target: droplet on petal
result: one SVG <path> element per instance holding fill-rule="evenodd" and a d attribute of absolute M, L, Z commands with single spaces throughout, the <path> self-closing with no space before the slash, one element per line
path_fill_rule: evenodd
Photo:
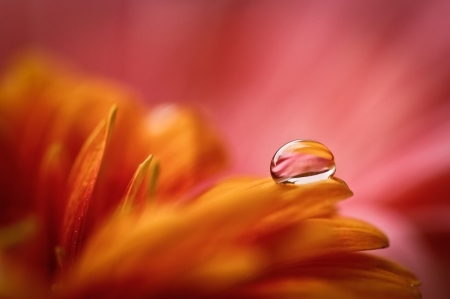
<path fill-rule="evenodd" d="M 272 159 L 270 167 L 271 175 L 275 182 L 281 184 L 304 184 L 332 178 L 336 170 L 333 153 L 324 145 L 314 140 L 294 140 L 284 145 L 277 151 Z"/>

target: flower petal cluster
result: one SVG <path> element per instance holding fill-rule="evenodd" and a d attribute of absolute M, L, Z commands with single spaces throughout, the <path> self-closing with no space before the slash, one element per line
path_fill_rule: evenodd
<path fill-rule="evenodd" d="M 275 298 L 420 298 L 417 278 L 406 269 L 390 261 L 360 252 L 388 247 L 388 239 L 381 231 L 366 222 L 341 216 L 337 211 L 337 203 L 353 194 L 341 179 L 331 179 L 298 186 L 277 184 L 270 179 L 243 177 L 228 179 L 195 196 L 189 191 L 226 165 L 226 157 L 221 140 L 197 113 L 187 108 L 168 106 L 151 110 L 141 104 L 127 91 L 112 83 L 90 77 L 32 55 L 26 57 L 8 71 L 0 84 L 0 133 L 1 157 L 7 162 L 0 172 L 3 228 L 0 232 L 0 266 L 10 279 L 0 286 L 0 294 L 15 298 L 28 298 L 31 294 L 22 287 L 32 278 L 35 285 L 31 291 L 36 298 Z"/>

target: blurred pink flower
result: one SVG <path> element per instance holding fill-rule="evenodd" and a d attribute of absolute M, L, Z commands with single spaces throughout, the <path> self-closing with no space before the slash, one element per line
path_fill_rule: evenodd
<path fill-rule="evenodd" d="M 141 1 L 109 0 L 95 1 L 20 0 L 0 2 L 1 62 L 21 47 L 36 45 L 66 56 L 91 71 L 123 80 L 141 91 L 150 103 L 181 102 L 204 107 L 222 130 L 234 156 L 233 173 L 249 172 L 268 175 L 270 159 L 279 146 L 293 139 L 310 138 L 323 142 L 334 152 L 337 164 L 337 175 L 345 178 L 355 192 L 355 199 L 348 202 L 344 211 L 350 214 L 364 214 L 365 219 L 377 224 L 391 235 L 391 249 L 387 252 L 414 270 L 425 284 L 422 289 L 425 297 L 447 299 L 450 292 L 445 285 L 449 274 L 450 260 L 447 255 L 450 249 L 450 204 L 449 200 L 450 161 L 450 3 L 446 1 L 273 1 Z"/>

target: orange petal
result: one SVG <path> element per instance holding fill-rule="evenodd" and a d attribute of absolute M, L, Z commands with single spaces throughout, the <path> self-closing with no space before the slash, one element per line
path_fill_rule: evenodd
<path fill-rule="evenodd" d="M 145 214 L 139 219 L 123 214 L 97 235 L 91 239 L 78 264 L 70 280 L 70 284 L 67 292 L 81 292 L 82 295 L 91 294 L 97 290 L 107 291 L 105 283 L 115 285 L 115 290 L 120 295 L 131 294 L 127 284 L 130 280 L 143 282 L 133 288 L 133 293 L 150 295 L 169 292 L 173 289 L 196 290 L 202 293 L 212 293 L 240 283 L 258 275 L 263 268 L 262 258 L 256 250 L 236 247 L 231 243 L 224 244 L 216 239 L 209 229 L 198 222 L 194 223 L 189 223 L 183 213 L 155 210 L 155 212 Z"/>
<path fill-rule="evenodd" d="M 353 195 L 346 185 L 334 180 L 325 180 L 300 186 L 280 185 L 269 179 L 262 179 L 258 180 L 245 178 L 240 180 L 236 179 L 219 185 L 203 195 L 193 204 L 192 211 L 197 217 L 202 218 L 202 222 L 209 227 L 223 226 L 226 222 L 228 232 L 235 228 L 242 231 L 243 227 L 249 228 L 258 226 L 262 221 L 266 221 L 265 226 L 269 231 L 274 227 L 281 227 L 287 222 L 297 223 L 311 217 L 316 217 L 334 211 L 336 202 Z M 286 211 L 295 213 L 295 219 L 284 217 L 277 217 L 276 214 L 283 215 Z"/>
<path fill-rule="evenodd" d="M 334 254 L 329 256 L 321 257 L 317 259 L 324 263 L 330 263 L 338 265 L 342 264 L 347 265 L 364 265 L 369 267 L 373 267 L 379 269 L 392 273 L 404 278 L 409 281 L 412 285 L 417 286 L 421 284 L 417 277 L 410 271 L 404 267 L 394 262 L 384 258 L 378 256 L 361 253 L 344 253 L 342 254 Z"/>
<path fill-rule="evenodd" d="M 370 224 L 357 220 L 339 217 L 334 217 L 330 218 L 316 218 L 308 219 L 290 228 L 280 232 L 267 241 L 265 245 L 268 249 L 275 265 L 290 264 L 300 262 L 315 257 L 343 252 L 348 252 L 380 248 L 387 246 L 388 242 L 384 234 Z"/>
<path fill-rule="evenodd" d="M 202 277 L 202 273 L 212 273 L 223 276 L 226 283 L 237 283 L 225 277 L 241 277 L 236 273 L 228 275 L 237 269 L 247 269 L 244 276 L 248 277 L 260 273 L 256 270 L 268 265 L 256 254 L 256 263 L 246 263 L 246 253 L 261 250 L 249 244 L 242 244 L 242 237 L 263 217 L 270 214 L 272 210 L 278 210 L 294 205 L 303 219 L 317 214 L 322 215 L 324 207 L 334 209 L 334 203 L 352 194 L 345 184 L 331 180 L 300 186 L 291 186 L 279 185 L 270 180 L 243 179 L 221 184 L 216 189 L 206 193 L 190 205 L 171 208 L 167 206 L 156 209 L 147 209 L 139 217 L 123 214 L 114 218 L 90 239 L 79 261 L 72 278 L 73 287 L 82 289 L 102 285 L 107 281 L 116 281 L 121 284 L 128 279 L 144 279 L 150 274 L 153 278 L 140 286 L 149 290 L 168 288 L 174 280 L 179 281 L 180 277 Z M 229 252 L 234 252 L 233 259 L 235 267 L 226 268 L 226 258 Z M 113 270 L 120 266 L 120 271 Z M 159 273 L 156 277 L 151 273 Z"/>
<path fill-rule="evenodd" d="M 230 244 L 217 249 L 206 258 L 200 261 L 187 273 L 175 283 L 181 285 L 179 289 L 187 288 L 195 290 L 199 293 L 211 293 L 209 294 L 219 293 L 242 284 L 244 282 L 253 280 L 260 275 L 266 265 L 262 254 L 255 249 L 243 247 L 234 247 Z"/>
<path fill-rule="evenodd" d="M 71 184 L 71 191 L 65 213 L 62 235 L 62 246 L 67 258 L 68 264 L 72 264 L 79 249 L 80 243 L 83 237 L 84 224 L 91 197 L 102 162 L 105 150 L 113 128 L 114 120 L 116 113 L 116 109 L 114 106 L 111 110 L 107 119 L 99 124 L 86 142 L 72 168 L 69 181 Z"/>
<path fill-rule="evenodd" d="M 333 231 L 333 244 L 331 244 L 327 247 L 327 251 L 332 252 L 343 252 L 367 250 L 383 248 L 387 247 L 389 244 L 388 240 L 384 233 L 379 230 L 372 225 L 363 221 L 359 220 L 342 217 L 335 217 L 327 219 L 322 219 L 310 220 L 313 221 L 318 221 L 331 226 Z"/>
<path fill-rule="evenodd" d="M 226 166 L 227 160 L 225 149 L 221 140 L 216 132 L 200 114 L 189 108 L 173 105 L 168 105 L 154 108 L 148 116 L 148 120 L 143 128 L 143 132 L 149 136 L 149 141 L 153 146 L 152 153 L 161 161 L 161 177 L 158 189 L 162 194 L 170 194 L 174 199 L 174 195 L 181 195 L 204 180 L 208 180 Z"/>
<path fill-rule="evenodd" d="M 327 260 L 299 264 L 293 267 L 289 273 L 284 273 L 289 277 L 301 277 L 325 280 L 337 284 L 342 288 L 350 292 L 358 298 L 371 298 L 375 299 L 392 298 L 407 299 L 420 298 L 421 296 L 416 286 L 407 279 L 391 272 L 367 264 L 339 263 L 331 263 Z"/>
<path fill-rule="evenodd" d="M 36 53 L 24 53 L 25 55 L 19 55 L 10 63 L 1 79 L 0 88 L 0 110 L 9 112 L 5 115 L 9 121 L 13 123 L 15 128 L 25 121 L 30 104 L 36 101 L 37 97 L 42 91 L 54 78 L 58 77 L 51 66 L 53 65 L 50 61 L 42 55 L 36 55 Z"/>
<path fill-rule="evenodd" d="M 266 247 L 270 256 L 272 265 L 276 267 L 282 265 L 304 260 L 321 253 L 333 241 L 333 233 L 332 229 L 329 225 L 313 219 L 310 219 L 288 229 L 279 232 L 270 239 L 264 241 L 266 242 L 260 246 Z"/>
<path fill-rule="evenodd" d="M 285 261 L 293 261 L 307 257 L 318 256 L 343 252 L 349 252 L 374 249 L 383 248 L 388 246 L 388 241 L 385 235 L 370 224 L 359 220 L 341 217 L 333 217 L 331 218 L 319 218 L 306 220 L 301 224 L 282 235 L 277 239 L 274 253 Z"/>

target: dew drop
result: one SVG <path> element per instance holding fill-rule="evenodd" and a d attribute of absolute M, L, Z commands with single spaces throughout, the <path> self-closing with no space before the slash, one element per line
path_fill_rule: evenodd
<path fill-rule="evenodd" d="M 325 145 L 313 140 L 294 140 L 284 145 L 277 151 L 272 159 L 270 167 L 271 175 L 275 182 L 281 184 L 304 184 L 332 178 L 336 170 L 336 166 L 334 161 L 334 157 L 330 150 Z"/>

